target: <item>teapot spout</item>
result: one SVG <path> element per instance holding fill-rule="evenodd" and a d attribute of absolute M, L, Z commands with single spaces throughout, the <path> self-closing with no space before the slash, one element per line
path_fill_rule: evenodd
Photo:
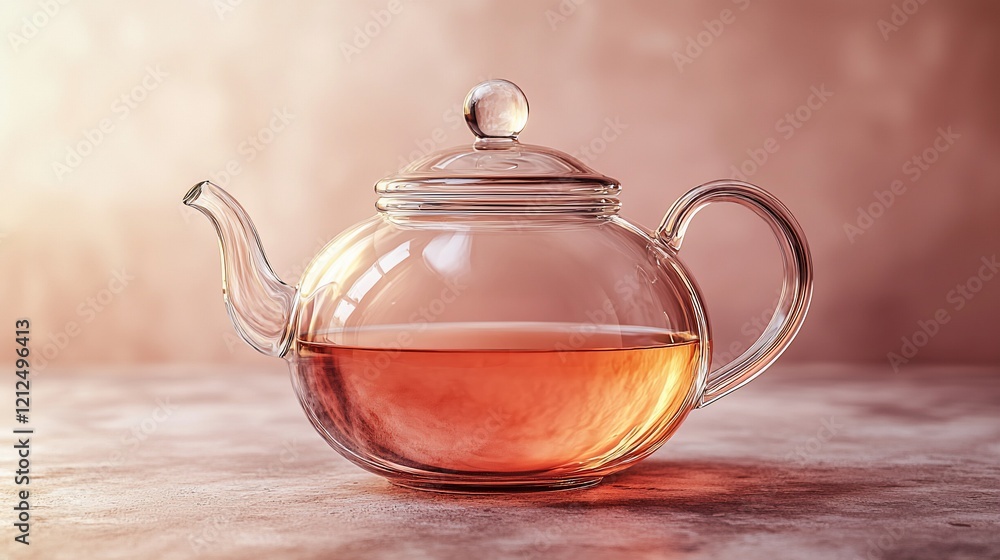
<path fill-rule="evenodd" d="M 231 195 L 213 183 L 205 181 L 194 186 L 184 197 L 183 203 L 198 210 L 210 219 L 219 237 L 222 257 L 223 279 L 223 294 L 229 315 L 236 329 L 244 340 L 263 354 L 280 357 L 288 350 L 291 334 L 291 326 L 296 290 L 279 279 L 268 264 L 255 229 L 246 212 Z"/>

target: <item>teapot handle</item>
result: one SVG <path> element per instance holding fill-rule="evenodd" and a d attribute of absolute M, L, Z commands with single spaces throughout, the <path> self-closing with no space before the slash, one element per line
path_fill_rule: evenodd
<path fill-rule="evenodd" d="M 735 180 L 718 180 L 694 188 L 677 200 L 667 213 L 656 233 L 657 238 L 675 252 L 680 249 L 686 229 L 693 216 L 707 204 L 720 201 L 737 203 L 750 209 L 768 222 L 778 241 L 782 254 L 784 273 L 782 289 L 777 306 L 765 330 L 754 344 L 734 360 L 711 371 L 708 376 L 706 388 L 697 407 L 704 407 L 744 385 L 756 377 L 772 364 L 787 347 L 800 328 L 808 309 L 812 293 L 813 274 L 811 257 L 806 240 L 801 228 L 789 211 L 777 198 L 755 185 Z"/>

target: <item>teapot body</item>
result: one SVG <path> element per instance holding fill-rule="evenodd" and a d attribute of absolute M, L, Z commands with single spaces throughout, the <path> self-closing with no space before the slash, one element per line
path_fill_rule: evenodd
<path fill-rule="evenodd" d="M 528 102 L 516 84 L 492 79 L 475 87 L 465 99 L 464 115 L 476 142 L 429 154 L 376 183 L 378 214 L 340 234 L 314 258 L 295 288 L 273 274 L 249 216 L 230 194 L 207 180 L 193 186 L 182 200 L 209 217 L 221 241 L 225 303 L 237 332 L 257 351 L 289 361 L 296 393 L 312 424 L 328 443 L 349 460 L 400 485 L 439 491 L 486 492 L 561 489 L 591 485 L 652 453 L 665 442 L 693 408 L 705 406 L 745 385 L 771 365 L 790 344 L 804 320 L 812 294 L 812 262 L 803 231 L 787 208 L 771 194 L 744 181 L 718 180 L 691 189 L 673 204 L 654 233 L 618 217 L 620 184 L 561 151 L 522 143 L 517 139 L 527 120 Z M 690 222 L 700 209 L 714 202 L 734 203 L 753 211 L 770 226 L 782 255 L 783 285 L 772 318 L 757 340 L 740 356 L 712 370 L 708 320 L 697 287 L 677 256 Z"/>
<path fill-rule="evenodd" d="M 406 486 L 457 491 L 521 488 L 559 488 L 596 483 L 602 477 L 632 464 L 661 446 L 698 401 L 706 381 L 710 353 L 709 330 L 697 289 L 674 252 L 646 232 L 617 216 L 595 217 L 399 220 L 382 213 L 342 233 L 317 256 L 302 275 L 288 358 L 298 398 L 314 426 L 327 442 L 352 462 Z"/>

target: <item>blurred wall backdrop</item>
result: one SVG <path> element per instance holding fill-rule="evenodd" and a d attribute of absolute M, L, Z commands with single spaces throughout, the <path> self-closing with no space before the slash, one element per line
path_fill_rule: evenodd
<path fill-rule="evenodd" d="M 1000 280 L 993 278 L 1000 237 L 1000 71 L 1000 7 L 989 1 L 854 0 L 838 2 L 723 0 L 696 3 L 563 1 L 445 2 L 392 1 L 257 3 L 224 0 L 157 3 L 41 1 L 4 2 L 0 10 L 0 248 L 3 325 L 22 315 L 33 319 L 36 353 L 47 347 L 48 365 L 194 361 L 266 362 L 236 338 L 223 308 L 215 235 L 206 219 L 179 204 L 182 196 L 195 181 L 211 177 L 231 190 L 252 214 L 276 272 L 292 283 L 323 241 L 373 212 L 373 182 L 424 151 L 471 141 L 458 113 L 466 91 L 484 77 L 504 77 L 519 83 L 531 102 L 531 119 L 521 139 L 581 154 L 592 166 L 623 181 L 624 216 L 654 228 L 672 201 L 697 183 L 740 174 L 774 192 L 792 209 L 808 233 L 816 263 L 816 293 L 811 315 L 785 361 L 839 360 L 884 362 L 907 341 L 923 343 L 911 361 L 998 362 Z M 775 299 L 780 261 L 767 227 L 743 209 L 710 207 L 696 219 L 682 254 L 705 292 L 720 353 L 745 348 Z"/>

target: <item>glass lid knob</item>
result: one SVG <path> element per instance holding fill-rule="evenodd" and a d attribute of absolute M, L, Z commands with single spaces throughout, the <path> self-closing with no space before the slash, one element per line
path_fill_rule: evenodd
<path fill-rule="evenodd" d="M 518 86 L 508 80 L 496 79 L 483 82 L 471 89 L 464 102 L 464 115 L 470 129 L 479 139 L 502 138 L 514 140 L 525 126 L 528 115 L 528 103 L 525 95 Z"/>

